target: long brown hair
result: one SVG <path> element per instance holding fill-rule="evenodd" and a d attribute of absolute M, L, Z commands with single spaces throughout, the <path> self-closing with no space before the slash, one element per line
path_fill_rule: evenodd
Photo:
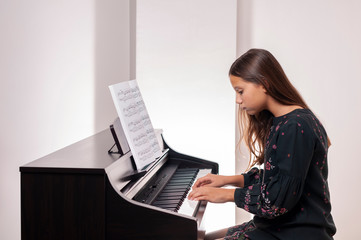
<path fill-rule="evenodd" d="M 297 90 L 290 82 L 279 63 L 273 55 L 266 50 L 260 49 L 250 49 L 233 63 L 229 70 L 229 74 L 241 78 L 246 81 L 261 85 L 265 88 L 268 95 L 269 95 L 280 103 L 286 105 L 298 105 L 305 109 L 309 109 L 309 108 Z M 242 138 L 249 149 L 252 157 L 250 159 L 248 169 L 257 164 L 262 164 L 264 161 L 264 157 L 265 151 L 264 146 L 272 124 L 273 117 L 272 113 L 267 110 L 264 110 L 255 115 L 249 115 L 239 107 L 239 114 L 238 119 Z"/>

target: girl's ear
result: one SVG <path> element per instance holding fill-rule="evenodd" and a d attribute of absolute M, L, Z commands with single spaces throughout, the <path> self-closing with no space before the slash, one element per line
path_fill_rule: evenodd
<path fill-rule="evenodd" d="M 263 76 L 261 74 L 260 76 L 263 83 L 263 86 L 262 86 L 265 93 L 267 93 L 267 89 L 269 89 L 269 84 L 267 80 L 268 79 Z"/>
<path fill-rule="evenodd" d="M 269 84 L 266 78 L 262 77 L 263 83 L 264 81 L 264 86 L 262 86 L 265 93 L 269 92 L 266 90 L 269 89 Z"/>
<path fill-rule="evenodd" d="M 266 88 L 263 86 L 262 86 L 264 93 L 267 94 L 268 93 Z"/>

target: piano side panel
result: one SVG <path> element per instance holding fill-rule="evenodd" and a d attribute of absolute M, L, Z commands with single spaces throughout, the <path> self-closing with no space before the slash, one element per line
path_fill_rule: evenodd
<path fill-rule="evenodd" d="M 114 190 L 109 181 L 107 181 L 107 202 L 106 219 L 107 217 L 106 235 L 108 240 L 119 239 L 129 240 L 132 239 L 137 239 L 178 240 L 197 240 L 197 221 L 194 219 L 186 218 L 179 215 L 170 214 L 143 206 L 134 204 L 126 199 Z"/>
<path fill-rule="evenodd" d="M 105 202 L 104 179 L 104 175 L 98 174 L 81 174 L 27 173 L 22 172 L 21 176 L 21 234 L 23 240 L 33 239 L 35 240 L 50 239 L 54 240 L 61 239 L 95 239 L 93 240 L 105 239 L 105 215 L 104 206 Z"/>

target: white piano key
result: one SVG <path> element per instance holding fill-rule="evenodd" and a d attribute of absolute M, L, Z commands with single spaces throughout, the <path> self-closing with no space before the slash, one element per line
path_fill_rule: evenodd
<path fill-rule="evenodd" d="M 178 213 L 187 215 L 188 216 L 194 216 L 195 212 L 196 211 L 198 207 L 199 201 L 189 200 L 188 198 L 188 194 L 192 191 L 190 190 L 187 194 L 187 195 L 178 211 Z M 211 169 L 200 169 L 194 181 L 193 186 L 197 179 L 198 179 L 208 174 L 209 173 L 211 173 Z"/>

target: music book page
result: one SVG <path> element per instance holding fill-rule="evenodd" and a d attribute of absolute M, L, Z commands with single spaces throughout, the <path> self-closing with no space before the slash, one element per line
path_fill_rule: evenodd
<path fill-rule="evenodd" d="M 153 127 L 137 84 L 136 80 L 123 82 L 109 86 L 110 91 L 123 129 L 135 162 L 137 170 L 141 170 L 159 157 L 160 157 L 162 153 Z"/>

